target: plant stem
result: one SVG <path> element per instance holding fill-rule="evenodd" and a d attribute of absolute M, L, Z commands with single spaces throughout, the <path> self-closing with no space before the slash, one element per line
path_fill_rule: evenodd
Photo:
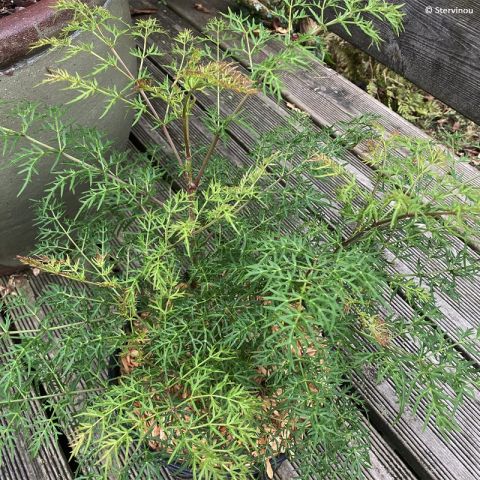
<path fill-rule="evenodd" d="M 215 150 L 220 139 L 220 131 L 218 131 L 212 139 L 211 143 L 207 152 L 203 160 L 202 164 L 198 173 L 193 183 L 194 183 L 197 188 L 202 178 L 206 168 Z M 240 101 L 235 109 L 229 117 L 231 119 L 227 121 L 227 125 L 232 121 L 234 117 L 238 114 L 245 103 L 249 95 L 245 95 Z"/>
<path fill-rule="evenodd" d="M 121 65 L 124 69 L 125 73 L 134 81 L 139 90 L 140 94 L 144 100 L 150 112 L 158 122 L 162 124 L 162 129 L 169 145 L 178 161 L 180 166 L 182 166 L 182 160 L 166 126 L 162 122 L 162 121 L 155 108 L 148 97 L 148 96 L 143 88 L 139 86 L 136 80 L 136 76 L 130 71 L 125 63 L 114 47 L 110 47 L 110 49 L 114 55 L 117 60 Z M 104 39 L 101 40 L 108 46 L 108 42 Z"/>
<path fill-rule="evenodd" d="M 334 251 L 338 251 L 340 248 L 344 248 L 361 239 L 365 235 L 371 231 L 378 228 L 383 228 L 388 225 L 392 222 L 392 218 L 388 218 L 386 219 L 377 221 L 366 227 L 358 231 L 348 238 L 343 241 L 339 247 Z M 432 212 L 425 215 L 424 216 L 432 218 L 438 218 L 445 215 L 456 215 L 456 212 L 450 211 L 438 211 L 436 212 Z M 399 221 L 416 217 L 417 213 L 410 212 L 399 216 L 398 219 Z"/>
<path fill-rule="evenodd" d="M 187 185 L 187 190 L 196 189 L 193 185 L 192 158 L 191 148 L 190 141 L 190 136 L 189 107 L 192 96 L 191 92 L 189 92 L 186 98 L 183 106 L 182 117 L 182 126 L 184 142 L 185 154 L 185 170 Z"/>
<path fill-rule="evenodd" d="M 162 125 L 162 130 L 166 138 L 168 143 L 176 158 L 180 167 L 183 168 L 183 163 L 179 153 L 168 131 L 167 126 L 163 122 L 149 98 L 144 89 L 140 88 L 139 87 L 139 91 L 153 117 Z"/>
<path fill-rule="evenodd" d="M 189 91 L 184 102 L 182 113 L 182 126 L 185 151 L 185 175 L 187 192 L 190 201 L 189 212 L 189 217 L 193 222 L 195 219 L 195 212 L 193 204 L 195 200 L 196 192 L 198 185 L 195 184 L 193 180 L 193 173 L 192 156 L 190 140 L 190 116 L 189 109 L 190 103 L 193 97 L 191 91 Z"/>
<path fill-rule="evenodd" d="M 103 317 L 102 319 L 91 319 L 79 322 L 73 322 L 69 324 L 63 324 L 59 325 L 33 329 L 9 330 L 0 332 L 0 337 L 1 339 L 3 336 L 18 335 L 20 339 L 22 335 L 33 333 L 45 332 L 49 332 L 61 330 L 82 325 L 88 325 L 95 322 L 100 322 L 104 321 Z"/>

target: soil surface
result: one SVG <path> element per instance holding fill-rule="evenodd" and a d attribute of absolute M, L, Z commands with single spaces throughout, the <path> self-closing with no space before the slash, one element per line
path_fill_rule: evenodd
<path fill-rule="evenodd" d="M 17 12 L 41 0 L 0 0 L 0 18 L 4 16 L 12 14 Z"/>

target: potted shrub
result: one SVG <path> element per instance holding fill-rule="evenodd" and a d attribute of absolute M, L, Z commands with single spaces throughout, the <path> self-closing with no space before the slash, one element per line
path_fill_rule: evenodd
<path fill-rule="evenodd" d="M 31 46 L 34 41 L 59 34 L 71 19 L 71 12 L 55 10 L 56 0 L 24 1 L 13 0 L 13 6 L 22 7 L 16 10 L 8 9 L 11 14 L 0 16 L 0 98 L 9 103 L 0 103 L 0 122 L 8 126 L 6 115 L 12 104 L 25 100 L 46 103 L 50 105 L 65 105 L 75 97 L 73 92 L 60 89 L 57 85 L 47 84 L 39 85 L 46 74 L 65 54 L 46 48 L 32 50 Z M 0 214 L 0 228 L 5 232 L 0 241 L 0 273 L 19 266 L 15 256 L 29 251 L 35 240 L 34 215 L 30 199 L 39 199 L 49 179 L 49 165 L 45 166 L 33 182 L 29 184 L 24 196 L 18 197 L 21 180 L 16 170 L 10 167 L 10 158 L 0 153 L 0 203 L 2 207 Z M 104 132 L 120 146 L 126 143 L 132 119 L 127 110 L 118 105 L 102 118 L 103 105 L 97 94 L 89 98 L 82 104 L 71 104 L 69 114 L 71 120 L 89 126 L 95 126 Z M 84 75 L 95 69 L 97 61 L 92 55 L 84 54 L 63 60 L 63 68 Z M 86 0 L 87 5 L 101 5 L 126 22 L 130 19 L 128 0 Z M 127 79 L 118 72 L 112 70 L 99 76 L 100 83 L 115 85 L 120 89 L 126 86 Z M 107 52 L 107 47 L 94 37 L 67 31 L 77 43 L 91 42 L 93 50 L 103 53 Z M 137 61 L 126 54 L 133 45 L 133 39 L 123 36 L 116 49 L 125 57 L 130 69 L 135 70 Z M 48 131 L 37 132 L 38 138 L 46 140 L 50 138 Z"/>
<path fill-rule="evenodd" d="M 75 128 L 54 109 L 43 115 L 27 104 L 16 116 L 20 127 L 0 127 L 0 133 L 28 182 L 42 163 L 59 154 L 64 159 L 38 208 L 40 235 L 35 251 L 21 261 L 38 270 L 71 280 L 52 284 L 36 306 L 17 296 L 5 298 L 4 337 L 16 342 L 0 367 L 0 400 L 8 425 L 1 440 L 6 447 L 18 431 L 31 429 L 37 448 L 43 436 L 58 435 L 57 426 L 77 421 L 71 451 L 81 469 L 90 472 L 97 465 L 103 478 L 125 478 L 133 465 L 142 477 L 151 479 L 165 463 L 176 476 L 189 475 L 197 479 L 252 478 L 261 470 L 271 479 L 278 459 L 289 456 L 302 465 L 303 474 L 361 476 L 361 467 L 368 462 L 368 442 L 358 408 L 362 404 L 352 390 L 352 378 L 368 365 L 382 378 L 392 378 L 404 402 L 431 401 L 431 415 L 443 429 L 453 427 L 452 413 L 479 378 L 474 366 L 457 354 L 456 347 L 473 348 L 468 332 L 454 345 L 432 326 L 431 319 L 439 314 L 430 284 L 452 292 L 450 275 L 467 276 L 478 273 L 478 263 L 465 252 L 452 252 L 449 236 L 454 234 L 467 240 L 479 232 L 480 191 L 439 170 L 453 165 L 456 159 L 428 141 L 397 136 L 387 139 L 363 118 L 343 126 L 344 134 L 334 140 L 328 131 L 318 131 L 301 115 L 261 138 L 247 165 L 238 165 L 216 152 L 233 122 L 248 124 L 249 99 L 260 90 L 278 93 L 279 72 L 308 62 L 308 53 L 288 37 L 275 55 L 258 59 L 256 54 L 271 38 L 270 31 L 233 11 L 227 18 L 211 20 L 202 38 L 184 30 L 174 38 L 152 19 L 141 20 L 126 33 L 138 39 L 139 72 L 131 77 L 134 95 L 107 88 L 102 90 L 108 101 L 126 104 L 158 133 L 159 144 L 147 154 L 113 151 L 96 131 Z M 448 260 L 446 269 L 429 274 L 418 265 L 417 284 L 410 275 L 388 274 L 386 248 L 399 259 L 408 257 L 413 247 Z M 341 166 L 341 153 L 368 138 L 371 151 L 367 160 L 375 170 L 372 190 L 368 190 Z M 76 30 L 101 31 L 110 17 L 104 9 L 87 10 L 77 3 L 64 0 L 62 5 L 76 8 Z M 195 143 L 191 128 L 198 98 L 206 93 L 216 99 L 216 106 L 199 116 L 212 137 L 207 144 Z M 80 198 L 81 209 L 74 219 L 66 217 L 61 198 L 66 191 L 89 180 L 89 187 Z M 33 390 L 52 412 L 51 419 L 26 419 L 21 415 Z M 91 90 L 91 81 L 55 69 L 49 79 L 66 83 L 82 94 Z M 389 300 L 400 291 L 417 308 L 410 319 L 397 316 Z M 38 330 L 18 331 L 11 325 L 16 307 L 38 319 Z M 46 123 L 54 126 L 58 143 L 47 143 L 35 137 L 36 125 Z M 250 65 L 249 75 L 239 70 L 227 59 L 246 55 Z M 156 80 L 146 67 L 153 58 L 169 75 Z M 68 39 L 50 42 L 73 53 L 78 49 Z M 15 154 L 14 139 L 28 141 L 31 148 Z M 336 215 L 328 220 L 317 215 L 320 207 L 328 207 Z M 161 52 L 155 45 L 159 40 L 171 44 L 171 52 Z M 226 112 L 226 99 L 236 98 L 236 108 Z M 402 339 L 414 339 L 415 348 L 405 348 Z M 104 67 L 123 68 L 105 58 Z M 226 52 L 219 48 L 224 39 L 231 45 Z M 400 148 L 406 155 L 400 159 L 393 152 Z M 181 140 L 171 134 L 178 128 Z"/>

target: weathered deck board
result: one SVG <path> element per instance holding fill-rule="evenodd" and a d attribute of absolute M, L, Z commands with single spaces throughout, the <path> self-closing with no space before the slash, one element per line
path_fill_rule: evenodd
<path fill-rule="evenodd" d="M 385 381 L 380 384 L 376 384 L 372 375 L 367 370 L 361 378 L 357 377 L 354 382 L 358 390 L 368 405 L 372 423 L 380 430 L 412 468 L 421 478 L 438 479 L 460 479 L 471 480 L 480 478 L 480 424 L 480 409 L 479 396 L 477 391 L 475 399 L 467 399 L 458 411 L 455 417 L 460 427 L 460 431 L 452 431 L 443 435 L 433 423 L 424 428 L 426 405 L 423 400 L 415 417 L 406 412 L 404 416 L 397 420 L 399 410 L 398 401 L 394 391 L 393 384 L 389 381 Z M 406 319 L 410 318 L 412 310 L 403 303 L 399 303 L 394 299 L 393 308 Z M 413 341 L 402 341 L 401 346 L 407 350 L 414 351 L 416 347 Z"/>
<path fill-rule="evenodd" d="M 419 477 L 434 480 L 446 479 L 453 480 L 478 480 L 480 476 L 479 447 L 478 432 L 471 433 L 472 426 L 471 422 L 478 422 L 478 419 L 472 419 L 469 412 L 462 408 L 458 413 L 458 419 L 463 423 L 462 428 L 467 429 L 462 434 L 454 435 L 449 434 L 445 440 L 435 427 L 424 428 L 422 420 L 418 416 L 414 416 L 406 412 L 397 422 L 398 404 L 393 387 L 388 381 L 379 385 L 365 379 L 365 377 L 355 383 L 370 407 L 370 419 L 377 429 L 388 434 L 389 441 L 396 449 L 404 460 L 409 464 Z M 478 412 L 478 404 L 474 404 L 474 411 Z M 393 424 L 394 428 L 388 428 Z"/>
<path fill-rule="evenodd" d="M 363 470 L 366 480 L 414 480 L 417 478 L 411 470 L 407 466 L 400 457 L 370 423 L 366 423 L 370 434 L 371 449 L 370 456 L 371 467 Z"/>
<path fill-rule="evenodd" d="M 380 47 L 371 46 L 371 41 L 357 28 L 351 28 L 351 36 L 342 28 L 332 28 L 334 32 L 371 55 L 381 62 L 474 121 L 480 123 L 480 59 L 480 0 L 463 0 L 455 2 L 448 0 L 396 0 L 404 5 L 404 30 L 398 37 L 384 24 L 373 19 L 374 23 L 379 29 L 384 40 Z M 474 13 L 450 13 L 444 14 L 437 12 L 436 8 L 472 9 Z M 426 12 L 427 7 L 432 9 L 431 13 Z"/>
<path fill-rule="evenodd" d="M 30 432 L 27 431 L 17 439 L 14 451 L 10 453 L 5 452 L 4 464 L 0 468 L 0 480 L 67 480 L 73 478 L 72 473 L 64 454 L 56 439 L 51 438 L 48 442 L 44 442 L 41 447 L 37 457 L 33 458 L 28 451 L 28 439 Z M 46 415 L 39 401 L 33 400 L 29 402 L 31 408 L 24 413 L 28 418 L 43 417 Z M 0 355 L 3 356 L 8 352 L 9 344 L 3 340 L 0 340 Z M 6 286 L 8 278 L 0 277 L 0 285 Z M 1 409 L 0 411 L 0 424 L 5 425 L 4 419 L 1 416 Z"/>
<path fill-rule="evenodd" d="M 65 480 L 73 478 L 72 474 L 64 455 L 59 446 L 54 439 L 50 439 L 42 445 L 38 456 L 34 457 L 28 451 L 28 442 L 29 432 L 24 432 L 26 433 L 16 438 L 13 452 L 5 452 L 4 456 L 3 463 L 0 467 L 0 480 Z M 23 414 L 28 418 L 32 418 L 45 415 L 39 403 L 31 400 L 30 405 L 30 410 Z M 0 355 L 4 354 L 8 348 L 5 344 L 0 344 Z M 6 426 L 4 420 L 0 418 L 0 425 Z"/>
<path fill-rule="evenodd" d="M 18 307 L 11 311 L 15 317 L 14 325 L 17 329 L 26 330 L 33 330 L 38 329 L 42 318 L 41 313 L 36 317 L 31 316 L 28 311 L 21 307 Z M 18 290 L 23 296 L 29 300 L 30 304 L 35 304 L 36 296 L 32 288 L 32 284 L 35 282 L 42 282 L 43 278 L 31 276 L 27 276 L 22 284 L 18 286 Z M 74 432 L 76 424 L 73 419 L 75 408 L 73 405 L 71 409 L 72 419 L 71 423 L 59 426 L 60 427 L 70 443 L 74 438 Z M 52 385 L 42 385 L 47 393 L 48 394 L 52 394 L 57 393 L 59 389 L 59 385 L 56 384 Z M 94 473 L 98 475 L 100 474 L 100 469 L 95 468 L 91 471 L 82 471 L 82 473 L 86 475 Z M 57 338 L 61 338 L 60 333 L 56 333 Z M 79 402 L 84 398 L 79 394 Z M 79 388 L 83 388 L 81 384 Z"/>

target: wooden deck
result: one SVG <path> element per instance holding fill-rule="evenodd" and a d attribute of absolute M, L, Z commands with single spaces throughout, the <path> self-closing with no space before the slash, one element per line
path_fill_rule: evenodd
<path fill-rule="evenodd" d="M 384 42 L 380 49 L 372 45 L 370 39 L 357 28 L 351 28 L 352 38 L 339 26 L 334 27 L 333 31 L 374 57 L 382 63 L 464 115 L 480 124 L 480 47 L 480 0 L 471 0 L 456 2 L 449 0 L 400 0 L 405 15 L 403 32 L 397 37 L 387 25 L 372 19 L 380 31 Z M 454 11 L 446 13 L 446 8 Z"/>
<path fill-rule="evenodd" d="M 367 407 L 364 417 L 371 439 L 371 468 L 365 471 L 366 478 L 372 480 L 403 480 L 418 479 L 441 480 L 480 480 L 480 410 L 478 401 L 467 401 L 456 417 L 463 430 L 442 436 L 433 425 L 423 431 L 422 408 L 417 418 L 407 414 L 395 423 L 398 407 L 391 383 L 375 384 L 367 372 L 355 380 L 356 390 L 364 400 Z M 280 104 L 264 96 L 250 98 L 246 107 L 253 112 L 254 128 L 250 131 L 234 125 L 229 132 L 230 138 L 219 147 L 223 156 L 238 164 L 247 164 L 251 161 L 248 154 L 259 136 L 276 126 L 285 123 L 293 112 L 286 102 L 309 113 L 318 129 L 367 113 L 376 113 L 387 131 L 425 137 L 424 133 L 382 105 L 332 70 L 316 62 L 307 71 L 284 75 L 284 100 Z M 72 437 L 72 425 L 64 425 L 64 435 L 59 442 L 50 441 L 43 445 L 39 457 L 34 460 L 26 453 L 29 431 L 19 438 L 14 451 L 0 469 L 0 480 L 74 479 L 75 464 L 68 460 L 69 452 L 68 440 Z M 453 342 L 458 336 L 458 329 L 478 327 L 480 323 L 480 282 L 460 280 L 457 285 L 462 298 L 456 302 L 438 292 L 438 305 L 446 316 L 431 328 L 440 328 Z M 185 28 L 200 30 L 210 16 L 195 9 L 193 0 L 169 0 L 166 7 L 153 0 L 131 0 L 135 8 L 158 8 L 157 16 L 164 28 L 173 33 Z M 142 149 L 153 142 L 165 143 L 145 118 L 135 126 L 132 133 L 130 148 Z M 362 160 L 363 150 L 361 146 L 350 152 L 347 158 L 350 168 L 366 188 L 370 188 L 371 171 Z M 34 300 L 51 280 L 42 276 L 30 276 L 23 281 L 21 286 Z M 458 171 L 466 180 L 480 186 L 480 174 L 466 163 L 459 166 Z M 165 471 L 143 472 L 139 469 L 131 472 L 131 479 L 153 479 L 170 478 Z M 412 269 L 418 258 L 428 263 L 419 252 L 413 251 L 410 259 L 404 263 L 392 265 L 392 269 L 404 272 Z M 413 313 L 412 307 L 399 295 L 391 302 L 397 312 L 406 317 Z M 203 0 L 203 4 L 213 13 L 226 9 L 235 2 L 223 0 Z M 203 126 L 199 123 L 192 125 L 192 137 L 200 144 L 207 144 L 209 137 Z M 279 479 L 294 478 L 300 466 L 284 463 L 277 474 Z M 204 95 L 199 98 L 196 106 L 199 115 L 212 105 L 212 99 Z M 38 401 L 31 402 L 31 410 L 24 415 L 49 415 Z M 160 79 L 170 73 L 152 61 L 147 66 Z M 33 328 L 33 321 L 19 316 L 17 328 Z M 321 208 L 316 213 L 335 223 L 335 213 Z M 224 102 L 224 113 L 231 112 L 237 101 L 233 97 Z M 172 128 L 172 136 L 178 141 L 181 137 L 181 129 Z M 317 184 L 327 196 L 331 194 L 326 184 Z M 477 256 L 478 245 L 470 245 L 471 252 Z M 463 247 L 458 239 L 452 238 L 452 245 Z M 8 351 L 8 344 L 0 344 L 0 350 Z M 414 344 L 404 344 L 403 348 L 414 349 Z M 474 360 L 480 363 L 480 349 Z M 0 285 L 8 280 L 0 277 Z M 45 385 L 46 392 L 53 387 Z M 468 355 L 459 350 L 458 355 Z M 438 264 L 429 267 L 438 268 Z"/>

